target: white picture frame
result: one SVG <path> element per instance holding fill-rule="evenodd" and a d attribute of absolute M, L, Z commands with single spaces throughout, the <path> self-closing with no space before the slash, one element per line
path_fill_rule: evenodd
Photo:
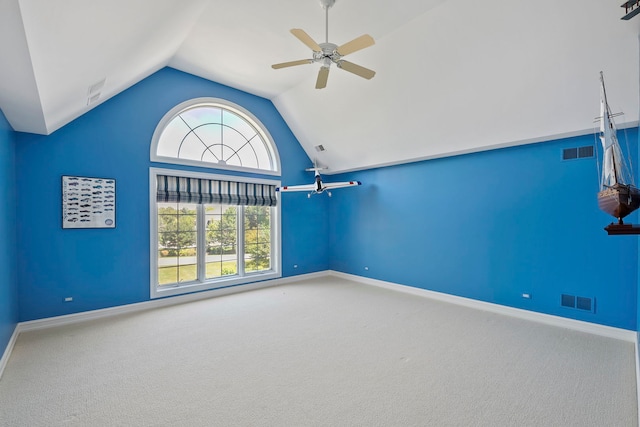
<path fill-rule="evenodd" d="M 116 228 L 116 183 L 115 179 L 63 175 L 62 180 L 62 229 L 103 228 Z"/>

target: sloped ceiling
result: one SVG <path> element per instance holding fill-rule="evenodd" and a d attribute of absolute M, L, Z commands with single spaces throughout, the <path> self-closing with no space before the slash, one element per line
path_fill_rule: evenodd
<path fill-rule="evenodd" d="M 289 33 L 290 28 L 302 28 L 320 43 L 325 39 L 325 14 L 318 0 L 237 0 L 233 2 L 217 0 L 0 0 L 0 107 L 16 131 L 49 134 L 166 65 L 272 100 L 310 157 L 338 172 L 450 155 L 592 132 L 594 117 L 598 115 L 598 74 L 604 70 L 611 107 L 626 114 L 618 122 L 636 125 L 639 113 L 639 50 L 640 18 L 621 22 L 623 11 L 614 0 L 515 1 L 499 0 L 404 0 L 397 2 L 377 0 L 338 0 L 329 13 L 329 41 L 339 45 L 367 32 L 377 43 L 346 58 L 378 72 L 370 81 L 333 67 L 326 90 L 313 89 L 319 64 L 272 70 L 270 64 L 312 57 L 308 48 Z M 321 144 L 327 151 L 318 153 L 313 147 Z"/>

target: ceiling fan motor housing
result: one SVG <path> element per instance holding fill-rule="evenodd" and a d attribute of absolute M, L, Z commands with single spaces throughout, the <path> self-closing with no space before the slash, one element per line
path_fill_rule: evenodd
<path fill-rule="evenodd" d="M 323 61 L 326 63 L 325 59 L 328 59 L 333 62 L 337 62 L 342 56 L 337 52 L 337 45 L 332 43 L 320 43 L 319 45 L 323 51 L 313 53 L 314 57 L 314 61 L 317 62 Z"/>

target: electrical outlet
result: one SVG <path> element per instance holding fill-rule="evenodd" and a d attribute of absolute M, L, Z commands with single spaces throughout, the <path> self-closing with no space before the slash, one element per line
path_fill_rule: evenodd
<path fill-rule="evenodd" d="M 529 299 L 531 299 L 531 294 L 527 293 L 522 293 L 522 298 Z"/>
<path fill-rule="evenodd" d="M 64 302 L 69 302 L 73 301 L 73 297 L 65 297 L 64 300 Z"/>

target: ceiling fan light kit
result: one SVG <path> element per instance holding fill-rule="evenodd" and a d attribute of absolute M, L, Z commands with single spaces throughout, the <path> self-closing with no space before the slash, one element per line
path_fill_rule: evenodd
<path fill-rule="evenodd" d="M 326 87 L 329 71 L 331 64 L 335 64 L 339 68 L 352 73 L 366 79 L 372 79 L 376 72 L 356 64 L 343 60 L 342 57 L 370 46 L 375 43 L 374 39 L 368 34 L 363 35 L 351 41 L 339 46 L 328 41 L 328 10 L 335 4 L 335 0 L 320 0 L 321 5 L 325 9 L 326 19 L 326 37 L 325 42 L 319 44 L 314 40 L 302 29 L 292 29 L 291 33 L 303 43 L 312 50 L 312 58 L 281 63 L 272 65 L 272 68 L 277 69 L 300 65 L 316 63 L 321 63 L 321 65 L 316 82 L 316 89 L 321 89 Z"/>

